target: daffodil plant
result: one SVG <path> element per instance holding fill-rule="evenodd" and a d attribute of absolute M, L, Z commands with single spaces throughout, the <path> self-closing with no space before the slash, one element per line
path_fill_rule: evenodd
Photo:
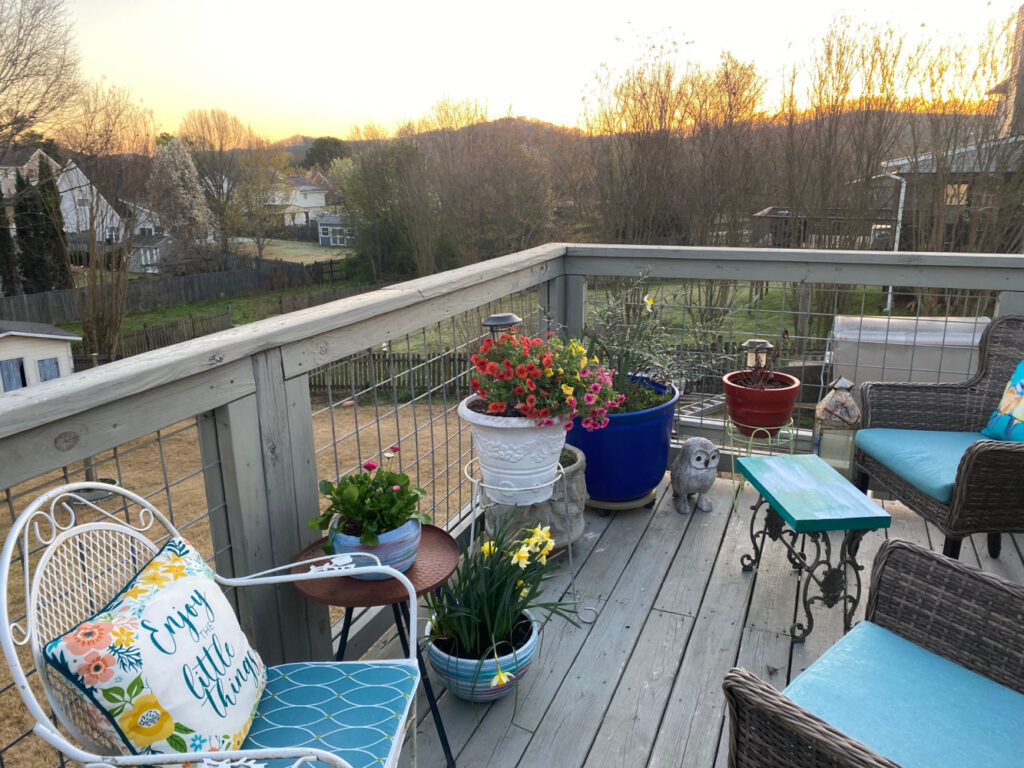
<path fill-rule="evenodd" d="M 447 653 L 457 657 L 481 660 L 514 652 L 529 635 L 530 623 L 523 612 L 528 609 L 541 609 L 565 618 L 575 625 L 571 603 L 542 600 L 543 582 L 550 578 L 553 564 L 549 559 L 555 546 L 547 526 L 512 531 L 509 523 L 497 526 L 492 538 L 478 540 L 465 550 L 453 577 L 438 589 L 424 596 L 431 619 L 431 640 Z M 500 669 L 491 681 L 492 687 L 510 682 L 512 674 Z"/>

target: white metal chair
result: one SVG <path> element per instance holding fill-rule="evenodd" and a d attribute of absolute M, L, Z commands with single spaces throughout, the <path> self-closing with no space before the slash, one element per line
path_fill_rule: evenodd
<path fill-rule="evenodd" d="M 207 572 L 219 586 L 242 587 L 337 576 L 339 568 L 352 573 L 382 573 L 399 580 L 409 593 L 409 655 L 398 659 L 357 662 L 314 662 L 280 665 L 266 670 L 267 681 L 243 742 L 226 750 L 199 737 L 194 730 L 171 721 L 159 724 L 154 713 L 168 714 L 155 706 L 137 722 L 162 729 L 160 735 L 177 750 L 161 754 L 118 742 L 123 720 L 115 715 L 132 703 L 115 701 L 121 695 L 140 697 L 137 682 L 102 695 L 120 705 L 112 715 L 95 707 L 95 689 L 82 687 L 83 680 L 110 679 L 109 658 L 119 658 L 125 628 L 113 620 L 109 648 L 106 634 L 88 655 L 97 669 L 54 664 L 54 641 L 87 635 L 93 619 L 110 616 L 111 606 L 123 605 L 144 576 L 166 557 L 174 561 L 180 536 L 165 516 L 143 498 L 124 489 L 103 483 L 83 482 L 57 487 L 34 500 L 13 524 L 0 557 L 0 641 L 16 687 L 35 720 L 34 733 L 72 760 L 91 766 L 177 765 L 184 763 L 219 766 L 331 766 L 341 768 L 397 764 L 406 727 L 412 724 L 411 757 L 415 766 L 415 701 L 420 675 L 415 655 L 416 599 L 412 585 L 401 573 L 378 564 L 355 567 L 349 557 L 323 556 L 309 573 L 291 574 L 291 564 L 242 578 L 223 578 Z M 189 617 L 206 610 L 173 605 L 179 620 L 163 626 L 183 638 L 194 630 L 196 642 L 215 643 L 217 636 L 198 632 Z M 18 647 L 28 646 L 42 689 L 61 727 L 54 724 L 30 686 L 25 667 L 30 660 Z M 130 630 L 156 638 L 160 628 L 135 616 Z M 199 665 L 204 675 L 220 663 L 215 654 Z M 186 671 L 187 684 L 212 697 L 210 690 L 195 683 L 196 676 Z M 194 690 L 200 722 L 209 708 Z M 257 656 L 249 671 L 264 669 Z M 214 585 L 214 603 L 224 597 Z M 212 623 L 204 628 L 207 633 L 217 631 Z"/>

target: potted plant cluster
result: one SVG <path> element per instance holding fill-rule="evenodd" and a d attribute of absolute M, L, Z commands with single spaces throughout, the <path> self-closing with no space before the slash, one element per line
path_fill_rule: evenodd
<path fill-rule="evenodd" d="M 439 679 L 456 697 L 475 702 L 491 701 L 515 690 L 536 653 L 540 631 L 538 611 L 542 609 L 576 624 L 571 612 L 572 604 L 542 600 L 544 582 L 550 578 L 553 564 L 549 557 L 555 548 L 555 542 L 546 527 L 536 526 L 531 529 L 517 529 L 506 519 L 497 528 L 492 538 L 483 536 L 464 551 L 453 577 L 438 589 L 424 596 L 429 615 L 427 628 L 426 657 Z"/>
<path fill-rule="evenodd" d="M 613 387 L 625 396 L 624 406 L 609 416 L 609 427 L 600 433 L 569 433 L 568 442 L 582 450 L 586 456 L 586 482 L 590 503 L 597 506 L 626 507 L 647 502 L 667 470 L 675 405 L 680 393 L 671 381 L 676 340 L 664 330 L 653 299 L 646 289 L 649 270 L 609 293 L 604 303 L 593 312 L 585 330 L 589 355 L 598 355 L 614 370 Z"/>
<path fill-rule="evenodd" d="M 426 494 L 421 488 L 413 487 L 407 474 L 394 471 L 389 467 L 400 449 L 396 444 L 383 454 L 383 465 L 371 460 L 362 465 L 363 471 L 344 475 L 334 482 L 322 479 L 318 489 L 329 502 L 323 512 L 309 520 L 309 527 L 326 531 L 325 551 L 329 554 L 366 553 L 375 555 L 383 565 L 388 565 L 400 571 L 406 571 L 414 562 L 421 535 L 421 524 L 430 521 L 429 516 L 418 511 L 418 502 Z M 386 577 L 369 574 L 357 578 L 372 580 Z"/>
<path fill-rule="evenodd" d="M 739 433 L 747 437 L 764 438 L 776 436 L 780 429 L 788 424 L 801 388 L 801 381 L 797 377 L 773 370 L 788 334 L 785 329 L 781 332 L 779 344 L 774 346 L 765 339 L 749 339 L 742 345 L 747 351 L 747 368 L 727 373 L 723 376 L 723 388 L 728 416 Z"/>
<path fill-rule="evenodd" d="M 611 373 L 575 339 L 563 343 L 554 333 L 538 338 L 519 333 L 513 328 L 497 336 L 485 339 L 478 352 L 472 355 L 471 387 L 475 393 L 460 403 L 458 413 L 470 426 L 483 480 L 488 493 L 497 503 L 525 505 L 550 499 L 559 457 L 567 433 L 578 420 L 581 431 L 591 432 L 607 427 L 609 412 L 621 406 L 624 398 L 612 388 Z"/>

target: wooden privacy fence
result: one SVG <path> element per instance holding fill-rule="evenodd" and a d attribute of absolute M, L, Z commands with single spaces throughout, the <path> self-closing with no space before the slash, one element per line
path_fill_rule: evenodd
<path fill-rule="evenodd" d="M 143 278 L 127 282 L 126 312 L 137 312 L 199 301 L 233 297 L 266 290 L 311 284 L 321 284 L 344 279 L 343 266 L 344 260 L 335 259 L 308 265 L 266 259 L 258 269 L 253 262 L 247 267 L 230 271 L 199 273 L 173 277 Z M 55 324 L 80 321 L 78 305 L 72 289 L 0 297 L 0 319 Z"/>
<path fill-rule="evenodd" d="M 446 351 L 430 355 L 419 353 L 401 353 L 385 351 L 367 352 L 344 359 L 311 373 L 309 379 L 310 393 L 316 395 L 326 395 L 329 391 L 333 402 L 358 395 L 377 386 L 384 385 L 398 392 L 420 395 L 427 392 L 453 388 L 458 384 L 460 391 L 469 392 L 469 378 L 470 366 L 467 352 Z"/>
<path fill-rule="evenodd" d="M 120 359 L 202 336 L 232 327 L 231 313 L 229 308 L 223 312 L 189 317 L 159 325 L 147 326 L 140 330 L 123 333 L 119 336 L 116 359 Z M 87 354 L 83 342 L 74 342 L 72 346 L 75 370 L 80 370 L 90 367 L 94 364 L 93 358 Z M 102 364 L 110 362 L 111 358 L 106 355 L 100 355 L 95 362 Z"/>

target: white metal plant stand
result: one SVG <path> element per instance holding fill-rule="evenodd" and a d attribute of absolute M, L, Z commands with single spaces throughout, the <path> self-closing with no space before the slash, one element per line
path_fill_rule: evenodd
<path fill-rule="evenodd" d="M 556 468 L 555 477 L 544 483 L 518 488 L 497 487 L 486 483 L 479 477 L 478 458 L 473 458 L 464 467 L 464 476 L 472 485 L 470 542 L 475 541 L 475 525 L 478 514 L 483 514 L 487 507 L 498 508 L 509 505 L 490 500 L 484 503 L 480 489 L 499 490 L 505 493 L 520 491 L 533 491 L 560 483 L 562 487 L 565 522 L 565 529 L 567 533 L 567 547 L 572 597 L 577 615 L 583 623 L 593 624 L 597 617 L 597 608 L 593 606 L 581 606 L 575 578 L 575 573 L 569 504 L 568 489 L 564 470 L 560 463 Z M 496 514 L 500 521 L 500 509 L 497 509 Z M 583 617 L 585 611 L 590 618 Z M 487 498 L 493 499 L 493 494 Z"/>

